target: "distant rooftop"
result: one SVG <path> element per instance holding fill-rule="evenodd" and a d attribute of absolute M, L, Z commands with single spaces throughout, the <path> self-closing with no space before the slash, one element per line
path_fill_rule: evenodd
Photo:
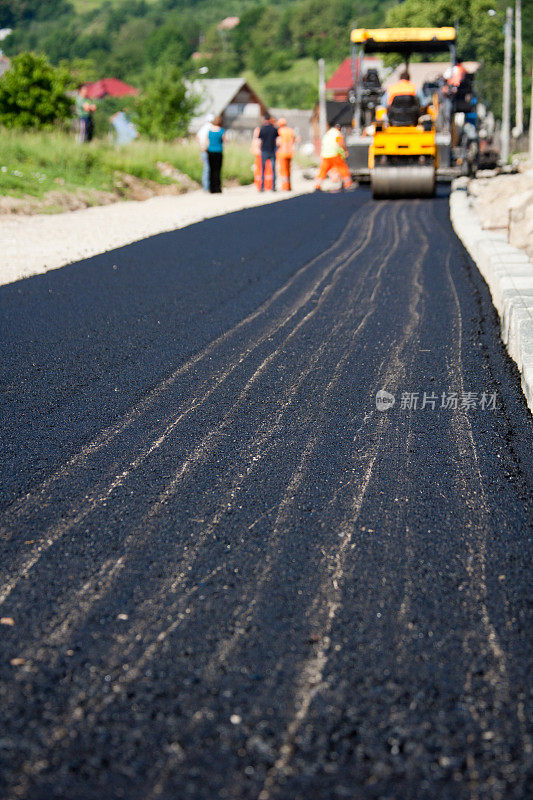
<path fill-rule="evenodd" d="M 215 79 L 200 79 L 186 83 L 189 92 L 199 97 L 200 101 L 195 116 L 191 122 L 190 128 L 191 132 L 196 132 L 206 121 L 209 114 L 216 116 L 227 114 L 231 119 L 253 111 L 253 116 L 259 116 L 266 110 L 266 106 L 248 84 L 244 78 L 217 78 Z M 250 108 L 255 104 L 256 108 Z"/>
<path fill-rule="evenodd" d="M 341 64 L 326 83 L 326 90 L 347 91 L 353 86 L 352 61 L 349 56 Z M 363 73 L 370 68 L 377 69 L 382 79 L 383 63 L 381 58 L 374 56 L 365 56 L 363 60 Z"/>
<path fill-rule="evenodd" d="M 217 30 L 231 30 L 238 26 L 240 22 L 240 18 L 236 16 L 232 16 L 224 19 L 217 25 Z"/>

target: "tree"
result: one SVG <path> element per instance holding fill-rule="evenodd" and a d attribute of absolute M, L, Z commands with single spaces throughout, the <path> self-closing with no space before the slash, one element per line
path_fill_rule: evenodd
<path fill-rule="evenodd" d="M 0 27 L 11 27 L 17 25 L 21 22 L 35 18 L 42 19 L 46 19 L 59 16 L 60 14 L 72 12 L 72 7 L 70 3 L 65 0 L 0 0 Z"/>
<path fill-rule="evenodd" d="M 0 124 L 10 128 L 48 128 L 68 118 L 71 114 L 71 102 L 65 93 L 70 77 L 65 69 L 52 67 L 44 55 L 39 56 L 26 52 L 14 57 L 11 68 L 0 78 Z"/>
<path fill-rule="evenodd" d="M 501 67 L 503 60 L 503 24 L 505 4 L 502 0 L 465 0 L 461 3 L 451 0 L 405 0 L 405 2 L 391 8 L 387 14 L 387 24 L 400 27 L 419 26 L 445 26 L 458 24 L 458 56 L 463 60 L 474 59 L 482 62 L 482 69 L 476 79 L 476 85 L 482 99 L 492 104 L 497 111 L 501 106 Z M 496 8 L 496 15 L 491 15 L 487 12 L 492 8 Z"/>
<path fill-rule="evenodd" d="M 149 73 L 143 92 L 135 104 L 134 113 L 134 118 L 140 132 L 150 138 L 155 139 L 171 140 L 187 133 L 189 123 L 197 103 L 197 98 L 193 97 L 188 94 L 179 68 L 166 66 L 157 68 Z"/>

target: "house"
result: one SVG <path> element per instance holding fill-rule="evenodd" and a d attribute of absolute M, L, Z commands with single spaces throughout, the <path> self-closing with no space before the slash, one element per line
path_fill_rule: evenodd
<path fill-rule="evenodd" d="M 289 127 L 293 128 L 297 136 L 299 136 L 302 144 L 313 141 L 313 133 L 311 125 L 311 121 L 313 114 L 312 110 L 287 109 L 281 108 L 271 108 L 270 113 L 275 120 L 285 119 Z"/>
<path fill-rule="evenodd" d="M 328 99 L 340 102 L 344 102 L 348 100 L 349 92 L 353 88 L 354 82 L 352 59 L 348 56 L 341 64 L 326 83 L 326 91 Z M 374 56 L 364 56 L 362 70 L 364 75 L 368 69 L 375 69 L 377 70 L 381 80 L 383 80 L 386 70 L 384 70 L 382 59 Z"/>
<path fill-rule="evenodd" d="M 189 127 L 190 133 L 196 133 L 206 121 L 209 114 L 223 117 L 224 126 L 237 134 L 251 136 L 255 127 L 260 124 L 264 113 L 268 110 L 266 105 L 249 85 L 244 78 L 221 78 L 219 79 L 202 79 L 187 83 L 187 87 L 190 94 L 198 96 L 200 101 Z"/>

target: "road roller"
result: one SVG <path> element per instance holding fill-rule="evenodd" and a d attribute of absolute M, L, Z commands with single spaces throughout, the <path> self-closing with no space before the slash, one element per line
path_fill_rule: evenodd
<path fill-rule="evenodd" d="M 356 29 L 351 32 L 352 55 L 354 123 L 352 135 L 346 138 L 349 154 L 348 162 L 356 178 L 361 182 L 370 181 L 374 198 L 429 197 L 434 195 L 438 177 L 450 177 L 450 163 L 441 166 L 443 149 L 449 148 L 450 138 L 449 122 L 441 112 L 436 94 L 424 99 L 422 105 L 418 97 L 407 95 L 396 95 L 388 109 L 383 106 L 377 107 L 373 124 L 361 130 L 361 113 L 363 64 L 364 54 L 398 54 L 405 63 L 407 71 L 411 54 L 449 53 L 450 65 L 456 64 L 455 44 L 456 32 L 453 27 L 436 28 L 408 28 Z"/>
<path fill-rule="evenodd" d="M 419 104 L 415 97 L 404 96 L 395 98 L 389 110 L 388 119 L 386 123 L 377 119 L 368 154 L 368 164 L 373 198 L 432 197 L 435 192 L 438 157 L 435 128 L 431 117 L 419 125 L 420 111 Z M 396 101 L 407 101 L 399 116 L 394 116 Z M 392 124 L 398 119 L 398 124 Z"/>

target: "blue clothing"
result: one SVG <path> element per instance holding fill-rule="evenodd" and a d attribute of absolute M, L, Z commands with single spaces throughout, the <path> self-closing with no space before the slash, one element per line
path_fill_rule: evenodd
<path fill-rule="evenodd" d="M 116 140 L 118 145 L 128 144 L 138 136 L 138 132 L 135 126 L 133 125 L 124 112 L 118 112 L 110 119 L 116 133 Z"/>
<path fill-rule="evenodd" d="M 477 127 L 477 105 L 478 101 L 476 96 L 473 96 L 470 102 L 471 110 L 465 114 L 465 122 L 469 122 L 473 125 Z"/>
<path fill-rule="evenodd" d="M 208 135 L 208 151 L 214 153 L 223 153 L 223 136 L 225 131 L 222 127 L 219 131 L 209 130 Z"/>
<path fill-rule="evenodd" d="M 202 186 L 205 191 L 210 191 L 210 174 L 209 159 L 207 151 L 202 150 L 201 153 L 202 163 L 203 167 L 202 172 Z"/>

